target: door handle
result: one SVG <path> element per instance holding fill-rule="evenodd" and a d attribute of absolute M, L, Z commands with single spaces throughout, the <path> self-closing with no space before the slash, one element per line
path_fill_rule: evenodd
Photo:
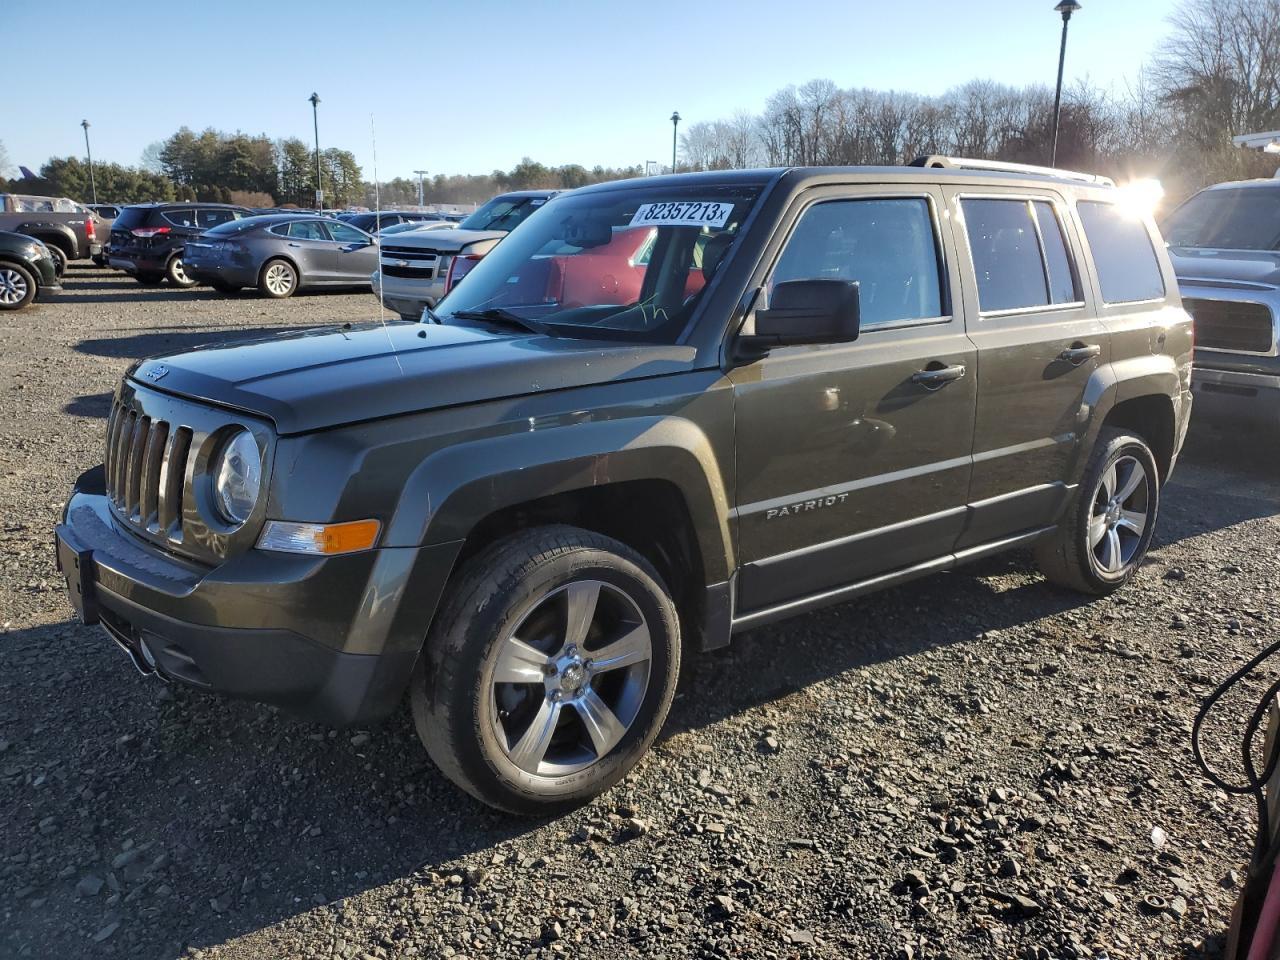
<path fill-rule="evenodd" d="M 963 365 L 952 365 L 950 366 L 931 366 L 921 370 L 912 375 L 912 382 L 921 385 L 930 390 L 936 390 L 950 382 L 964 378 L 967 368 Z"/>
<path fill-rule="evenodd" d="M 1068 362 L 1074 365 L 1079 365 L 1092 358 L 1098 357 L 1101 352 L 1101 347 L 1095 344 L 1089 345 L 1078 343 L 1060 353 L 1058 359 Z"/>
<path fill-rule="evenodd" d="M 301 244 L 294 242 L 290 242 L 286 245 L 294 248 L 298 248 L 301 247 Z"/>

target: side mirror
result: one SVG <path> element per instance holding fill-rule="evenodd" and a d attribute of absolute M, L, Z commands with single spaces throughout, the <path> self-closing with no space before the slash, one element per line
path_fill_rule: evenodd
<path fill-rule="evenodd" d="M 741 338 L 755 348 L 788 345 L 850 342 L 858 339 L 860 324 L 860 290 L 858 282 L 830 279 L 810 279 L 778 283 L 773 289 L 768 308 L 755 311 L 755 334 Z"/>

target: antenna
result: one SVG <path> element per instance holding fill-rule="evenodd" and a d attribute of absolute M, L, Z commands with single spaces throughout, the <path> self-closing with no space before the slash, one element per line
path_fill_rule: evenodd
<path fill-rule="evenodd" d="M 400 373 L 404 374 L 403 367 L 399 359 L 393 339 L 388 329 L 385 314 L 385 305 L 383 299 L 383 286 L 380 230 L 375 230 L 374 241 L 378 257 L 379 266 L 378 273 L 378 284 L 379 318 L 393 355 Z M 376 127 L 373 114 L 370 115 L 375 195 L 375 227 L 380 228 L 380 189 L 378 177 L 376 139 Z"/>

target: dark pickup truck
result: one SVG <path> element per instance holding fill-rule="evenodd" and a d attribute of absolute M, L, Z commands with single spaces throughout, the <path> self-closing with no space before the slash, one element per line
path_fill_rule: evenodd
<path fill-rule="evenodd" d="M 371 323 L 210 347 L 134 363 L 116 391 L 105 435 L 105 462 L 80 477 L 55 534 L 60 568 L 85 622 L 99 622 L 141 671 L 206 690 L 273 703 L 329 723 L 366 723 L 392 712 L 408 693 L 420 738 L 443 772 L 479 799 L 510 812 L 548 813 L 582 803 L 614 784 L 643 757 L 669 712 L 682 659 L 744 631 L 1015 547 L 1031 547 L 1049 580 L 1094 595 L 1125 585 L 1143 561 L 1190 416 L 1191 327 L 1157 228 L 1122 205 L 1109 180 L 931 156 L 910 167 L 799 169 L 702 173 L 597 185 L 551 199 L 486 255 L 422 322 Z"/>
<path fill-rule="evenodd" d="M 12 194 L 0 194 L 0 229 L 14 232 L 37 238 L 46 244 L 58 262 L 58 274 L 62 273 L 68 261 L 100 256 L 107 234 L 102 220 L 85 206 L 70 199 Z"/>

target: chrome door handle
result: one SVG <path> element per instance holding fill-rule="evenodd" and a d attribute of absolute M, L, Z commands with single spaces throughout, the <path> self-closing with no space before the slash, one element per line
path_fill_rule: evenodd
<path fill-rule="evenodd" d="M 1074 365 L 1079 365 L 1092 358 L 1098 357 L 1102 351 L 1100 345 L 1077 344 L 1061 352 L 1058 359 L 1068 362 Z"/>
<path fill-rule="evenodd" d="M 290 242 L 286 245 L 294 248 L 298 248 L 301 247 L 301 244 L 294 242 Z"/>
<path fill-rule="evenodd" d="M 921 385 L 930 390 L 937 390 L 948 383 L 963 378 L 966 373 L 966 367 L 962 365 L 928 367 L 919 371 L 912 375 L 912 382 Z"/>

